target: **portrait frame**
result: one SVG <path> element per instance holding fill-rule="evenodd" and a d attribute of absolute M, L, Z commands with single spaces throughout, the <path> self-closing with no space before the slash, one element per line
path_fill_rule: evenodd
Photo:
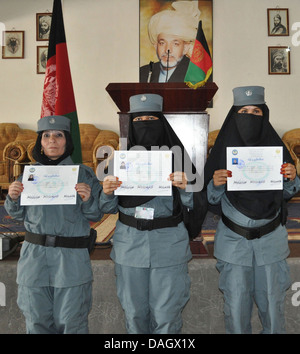
<path fill-rule="evenodd" d="M 154 72 L 155 70 L 155 66 L 159 61 L 158 55 L 154 46 L 149 37 L 148 25 L 152 17 L 158 13 L 167 10 L 175 10 L 172 4 L 178 2 L 174 0 L 139 0 L 139 63 L 140 73 L 139 78 L 140 82 L 143 82 L 142 77 L 145 75 L 140 72 L 145 66 L 154 64 Z M 195 0 L 190 3 L 197 3 L 200 14 L 199 18 L 195 21 L 191 16 L 191 22 L 197 21 L 197 26 L 200 19 L 202 22 L 202 27 L 210 52 L 212 58 L 213 56 L 213 0 Z M 196 30 L 192 40 L 188 41 L 193 43 L 190 45 L 191 51 L 190 49 L 186 55 L 189 59 L 196 36 L 197 31 Z M 173 82 L 182 82 L 183 80 L 174 81 L 174 79 Z"/>
<path fill-rule="evenodd" d="M 48 46 L 37 46 L 37 74 L 45 74 L 46 70 L 47 61 L 48 50 Z M 46 51 L 47 53 L 45 53 Z"/>
<path fill-rule="evenodd" d="M 269 8 L 268 10 L 267 8 L 268 30 L 268 36 L 289 36 L 289 12 L 288 8 Z M 276 16 L 279 16 L 277 20 L 281 20 L 280 21 L 276 26 L 274 22 Z"/>
<path fill-rule="evenodd" d="M 12 30 L 10 31 L 3 31 L 3 39 L 2 54 L 2 58 L 5 59 L 23 59 L 24 57 L 24 47 L 25 35 L 25 31 Z"/>
<path fill-rule="evenodd" d="M 290 47 L 286 46 L 271 46 L 269 47 L 268 48 L 268 63 L 269 75 L 288 75 L 291 73 L 290 60 Z M 277 59 L 277 64 L 276 62 Z"/>
<path fill-rule="evenodd" d="M 44 13 L 36 13 L 36 40 L 39 41 L 49 41 L 50 29 L 51 29 L 52 13 L 48 12 Z M 42 22 L 46 25 L 46 28 L 43 28 Z M 45 21 L 41 21 L 44 19 Z"/>

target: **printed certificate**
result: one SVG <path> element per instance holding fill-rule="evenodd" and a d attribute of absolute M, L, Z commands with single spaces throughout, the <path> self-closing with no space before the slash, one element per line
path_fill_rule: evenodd
<path fill-rule="evenodd" d="M 24 188 L 23 192 L 21 194 L 21 205 L 53 205 L 76 204 L 77 193 L 75 189 L 78 180 L 79 166 L 77 165 L 66 165 L 48 166 L 33 165 L 29 166 L 25 166 L 22 181 Z"/>
<path fill-rule="evenodd" d="M 281 166 L 283 162 L 283 154 L 281 146 L 269 146 L 267 147 L 227 147 L 227 170 L 232 171 L 232 177 L 227 179 L 227 190 L 230 191 L 253 190 L 283 190 L 283 176 L 280 174 Z"/>
<path fill-rule="evenodd" d="M 172 196 L 172 185 L 168 178 L 172 171 L 172 151 L 136 151 L 115 151 L 114 160 L 114 174 L 123 184 L 115 191 L 115 195 L 146 196 Z"/>

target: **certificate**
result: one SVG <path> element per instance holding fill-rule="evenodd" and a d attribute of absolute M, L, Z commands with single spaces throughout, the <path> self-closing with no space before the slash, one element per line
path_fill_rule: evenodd
<path fill-rule="evenodd" d="M 283 162 L 282 146 L 269 146 L 267 147 L 227 147 L 227 170 L 232 171 L 232 177 L 227 179 L 227 190 L 230 191 L 253 190 L 283 190 L 283 176 L 280 174 L 281 166 Z"/>
<path fill-rule="evenodd" d="M 23 192 L 21 194 L 21 205 L 53 205 L 76 204 L 76 200 L 77 192 L 74 190 L 78 180 L 79 166 L 77 165 L 66 165 L 48 166 L 32 165 L 30 166 L 25 166 L 22 181 L 24 188 Z"/>
<path fill-rule="evenodd" d="M 168 178 L 172 170 L 172 151 L 132 151 L 115 151 L 114 160 L 114 175 L 117 176 L 122 183 L 120 187 L 115 191 L 115 195 L 146 196 L 172 196 L 172 185 Z"/>

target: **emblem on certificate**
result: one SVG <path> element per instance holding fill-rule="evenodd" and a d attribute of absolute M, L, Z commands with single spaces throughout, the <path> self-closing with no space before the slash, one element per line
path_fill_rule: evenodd
<path fill-rule="evenodd" d="M 168 196 L 172 195 L 172 185 L 168 178 L 172 170 L 172 151 L 115 151 L 114 160 L 114 174 L 123 184 L 115 191 L 115 195 L 153 196 Z"/>
<path fill-rule="evenodd" d="M 25 166 L 22 181 L 24 188 L 23 192 L 21 194 L 21 205 L 53 205 L 76 204 L 76 199 L 77 195 L 75 188 L 78 179 L 79 165 L 60 165 L 54 166 L 32 165 L 30 166 Z"/>
<path fill-rule="evenodd" d="M 283 178 L 280 172 L 281 166 L 283 162 L 282 147 L 280 146 L 270 146 L 264 147 L 260 146 L 258 147 L 227 147 L 227 170 L 232 171 L 232 177 L 227 179 L 227 190 L 230 191 L 253 190 L 283 190 Z"/>

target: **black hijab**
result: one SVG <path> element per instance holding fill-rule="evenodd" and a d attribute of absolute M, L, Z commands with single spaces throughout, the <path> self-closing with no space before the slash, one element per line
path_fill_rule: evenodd
<path fill-rule="evenodd" d="M 257 105 L 253 105 L 261 108 L 263 112 L 263 116 L 258 116 L 250 114 L 236 113 L 244 106 L 233 106 L 229 112 L 224 122 L 205 165 L 205 187 L 212 178 L 215 170 L 226 169 L 226 147 L 255 146 L 283 146 L 283 161 L 289 163 L 294 163 L 285 145 L 272 126 L 269 121 L 269 110 L 266 104 Z M 226 191 L 226 195 L 234 207 L 242 213 L 252 219 L 273 219 L 283 203 L 283 191 L 267 190 L 265 191 Z M 211 210 L 216 212 L 216 208 L 212 207 Z"/>
<path fill-rule="evenodd" d="M 128 139 L 128 149 L 138 145 L 150 150 L 152 145 L 160 148 L 165 146 L 169 149 L 175 146 L 181 148 L 181 153 L 179 157 L 175 152 L 173 155 L 173 162 L 172 171 L 182 171 L 185 165 L 186 164 L 192 168 L 187 173 L 187 178 L 192 184 L 195 181 L 196 169 L 192 163 L 186 150 L 178 137 L 165 117 L 162 112 L 139 112 L 137 113 L 131 113 L 129 118 Z M 206 206 L 203 205 L 206 201 L 199 192 L 193 192 L 193 199 L 194 203 L 193 210 L 189 210 L 181 204 L 180 196 L 177 188 L 173 186 L 174 206 L 173 214 L 177 215 L 179 208 L 183 211 L 184 222 L 189 232 L 190 238 L 196 237 L 200 232 L 203 219 L 201 216 L 202 211 L 206 211 Z M 119 196 L 119 204 L 125 208 L 138 206 L 145 203 L 154 198 L 154 196 Z M 138 116 L 153 116 L 159 118 L 158 120 L 136 121 L 134 123 L 133 119 Z"/>
<path fill-rule="evenodd" d="M 40 131 L 37 138 L 36 143 L 34 147 L 32 155 L 35 160 L 43 165 L 57 165 L 67 157 L 71 155 L 74 149 L 74 148 L 71 135 L 69 131 L 64 131 L 64 132 L 66 140 L 66 146 L 64 154 L 57 159 L 56 160 L 52 160 L 45 155 L 42 151 L 42 147 L 41 142 L 43 131 Z"/>

